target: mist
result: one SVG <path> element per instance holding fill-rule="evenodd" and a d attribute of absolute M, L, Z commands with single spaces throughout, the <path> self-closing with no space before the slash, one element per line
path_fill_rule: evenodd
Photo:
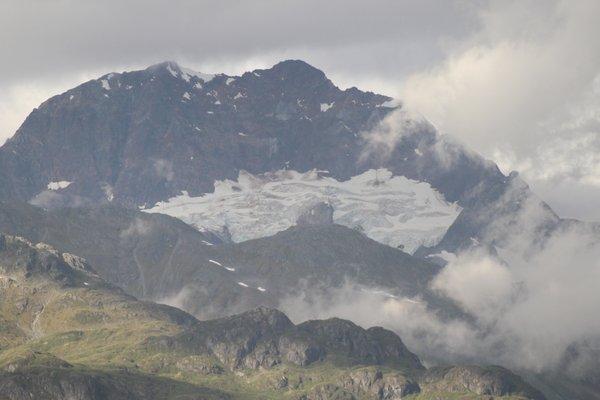
<path fill-rule="evenodd" d="M 471 317 L 466 319 L 448 319 L 441 316 L 422 299 L 396 298 L 384 295 L 380 288 L 365 288 L 350 282 L 339 288 L 326 291 L 316 290 L 286 299 L 280 306 L 296 322 L 312 319 L 336 317 L 349 319 L 364 327 L 379 325 L 397 332 L 409 348 L 430 364 L 453 362 L 497 364 L 516 369 L 538 372 L 553 370 L 560 366 L 569 350 L 576 344 L 598 343 L 600 336 L 600 320 L 597 315 L 600 304 L 600 245 L 595 227 L 582 224 L 560 227 L 544 237 L 539 237 L 540 226 L 547 222 L 547 212 L 540 209 L 540 202 L 533 196 L 526 201 L 516 221 L 499 221 L 487 234 L 485 241 L 497 244 L 493 246 L 475 246 L 455 255 L 430 284 L 431 289 L 457 305 Z M 508 196 L 502 201 L 510 201 Z"/>

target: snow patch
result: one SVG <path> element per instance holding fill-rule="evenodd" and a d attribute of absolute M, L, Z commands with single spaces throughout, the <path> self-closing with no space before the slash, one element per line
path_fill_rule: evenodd
<path fill-rule="evenodd" d="M 445 250 L 443 250 L 439 253 L 427 255 L 427 258 L 432 258 L 437 257 L 449 263 L 455 261 L 457 257 L 454 253 L 449 252 Z"/>
<path fill-rule="evenodd" d="M 211 259 L 207 260 L 211 263 L 215 264 L 216 265 L 221 266 L 223 265 L 219 262 Z"/>
<path fill-rule="evenodd" d="M 101 79 L 100 82 L 103 89 L 107 90 L 111 90 L 110 84 L 108 80 L 106 79 Z"/>
<path fill-rule="evenodd" d="M 266 289 L 262 287 L 258 286 L 260 287 L 257 287 L 257 291 L 258 290 L 262 292 L 266 292 Z"/>
<path fill-rule="evenodd" d="M 233 99 L 236 100 L 240 98 L 242 98 L 247 97 L 240 92 L 238 92 L 234 97 Z"/>
<path fill-rule="evenodd" d="M 167 70 L 173 77 L 182 79 L 186 82 L 190 82 L 191 78 L 195 77 L 205 83 L 210 81 L 216 76 L 213 74 L 207 74 L 195 71 L 187 68 L 181 67 L 175 63 L 169 62 L 165 65 Z"/>
<path fill-rule="evenodd" d="M 246 283 L 242 282 L 237 282 L 237 284 L 243 287 L 249 288 L 247 287 L 249 287 Z"/>
<path fill-rule="evenodd" d="M 330 103 L 321 103 L 320 106 L 320 110 L 321 112 L 325 112 L 331 108 L 334 104 L 334 102 Z"/>
<path fill-rule="evenodd" d="M 401 105 L 399 101 L 395 99 L 390 99 L 378 105 L 378 107 L 397 107 Z"/>
<path fill-rule="evenodd" d="M 178 72 L 172 67 L 171 63 L 168 63 L 166 67 L 167 70 L 172 76 L 177 78 L 178 76 Z"/>
<path fill-rule="evenodd" d="M 238 242 L 272 235 L 295 225 L 299 214 L 307 207 L 318 202 L 328 202 L 333 206 L 335 223 L 359 230 L 372 239 L 412 253 L 421 245 L 431 246 L 437 244 L 462 210 L 458 205 L 445 201 L 444 197 L 427 183 L 411 180 L 401 176 L 394 176 L 386 169 L 367 171 L 346 181 L 340 182 L 333 178 L 323 176 L 323 172 L 314 170 L 304 173 L 288 170 L 282 170 L 262 175 L 253 175 L 245 171 L 240 171 L 237 181 L 227 180 L 215 181 L 215 192 L 196 197 L 183 194 L 157 204 L 146 212 L 164 213 L 180 219 L 201 231 L 220 232 L 227 227 L 233 241 Z"/>
<path fill-rule="evenodd" d="M 49 182 L 46 189 L 54 191 L 67 188 L 73 182 L 67 181 L 52 181 L 54 182 Z"/>
<path fill-rule="evenodd" d="M 191 69 L 180 67 L 181 73 L 181 78 L 185 80 L 187 82 L 189 82 L 191 77 L 195 77 L 201 80 L 205 83 L 206 83 L 212 80 L 216 75 L 203 73 L 191 70 Z"/>
<path fill-rule="evenodd" d="M 209 246 L 213 246 L 214 244 L 207 241 L 202 240 L 202 243 Z"/>
<path fill-rule="evenodd" d="M 112 202 L 114 199 L 114 193 L 113 188 L 112 186 L 108 184 L 104 184 L 101 188 L 105 194 L 106 198 L 109 202 Z"/>
<path fill-rule="evenodd" d="M 227 78 L 225 83 L 227 84 L 225 85 L 229 85 L 236 80 L 234 79 L 236 78 L 233 78 L 229 77 L 230 78 Z"/>
<path fill-rule="evenodd" d="M 185 100 L 190 100 L 191 98 L 191 96 L 189 92 L 185 92 L 182 96 Z"/>

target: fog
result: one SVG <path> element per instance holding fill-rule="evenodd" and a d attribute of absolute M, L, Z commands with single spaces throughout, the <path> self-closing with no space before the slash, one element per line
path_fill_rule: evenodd
<path fill-rule="evenodd" d="M 544 238 L 539 237 L 540 226 L 546 223 L 548 216 L 536 198 L 532 197 L 526 201 L 516 220 L 505 221 L 501 219 L 488 231 L 485 241 L 498 243 L 489 252 L 485 246 L 477 246 L 455 255 L 431 283 L 431 288 L 459 306 L 473 319 L 444 319 L 421 299 L 393 298 L 377 294 L 378 288 L 366 288 L 350 283 L 336 289 L 310 292 L 286 299 L 280 307 L 296 321 L 317 318 L 339 317 L 350 319 L 365 327 L 380 325 L 396 331 L 409 347 L 429 363 L 452 362 L 474 362 L 503 365 L 512 368 L 542 371 L 557 368 L 570 345 L 600 338 L 600 320 L 597 316 L 600 299 L 600 246 L 598 233 L 585 226 L 576 226 L 557 229 Z M 512 201 L 511 195 L 504 201 Z"/>

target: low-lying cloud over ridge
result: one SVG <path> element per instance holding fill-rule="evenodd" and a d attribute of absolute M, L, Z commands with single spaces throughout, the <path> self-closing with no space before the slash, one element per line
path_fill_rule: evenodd
<path fill-rule="evenodd" d="M 595 40 L 600 34 L 596 16 L 600 14 L 600 2 L 584 1 L 550 1 L 493 2 L 480 10 L 481 29 L 450 51 L 445 61 L 430 69 L 408 77 L 401 91 L 402 100 L 426 116 L 443 132 L 455 136 L 485 156 L 498 162 L 504 171 L 517 170 L 556 205 L 562 215 L 600 220 L 600 213 L 593 205 L 600 196 L 600 89 L 600 49 Z M 583 186 L 587 196 L 570 198 L 572 186 Z"/>
<path fill-rule="evenodd" d="M 485 242 L 498 244 L 492 247 L 476 246 L 455 256 L 431 283 L 431 288 L 460 306 L 472 318 L 462 319 L 446 319 L 431 310 L 422 299 L 396 298 L 384 295 L 378 288 L 365 288 L 349 283 L 341 288 L 328 290 L 326 296 L 318 290 L 285 300 L 281 307 L 296 320 L 333 317 L 348 318 L 364 326 L 382 325 L 396 331 L 413 351 L 431 362 L 473 362 L 499 364 L 512 368 L 542 371 L 557 368 L 563 360 L 566 350 L 575 343 L 598 343 L 600 328 L 597 312 L 600 299 L 600 243 L 597 227 L 578 225 L 568 226 L 552 231 L 545 239 L 540 233 L 548 215 L 536 198 L 532 197 L 526 200 L 516 221 L 500 221 L 489 232 Z M 504 201 L 513 201 L 508 195 Z"/>

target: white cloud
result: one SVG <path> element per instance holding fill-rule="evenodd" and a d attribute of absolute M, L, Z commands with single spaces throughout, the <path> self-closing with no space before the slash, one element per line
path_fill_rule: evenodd
<path fill-rule="evenodd" d="M 127 228 L 123 230 L 119 233 L 119 237 L 123 240 L 140 236 L 144 236 L 150 234 L 152 231 L 152 225 L 149 221 L 145 221 L 138 217 L 136 217 L 130 224 Z"/>
<path fill-rule="evenodd" d="M 515 292 L 516 285 L 513 277 L 507 266 L 486 254 L 465 254 L 448 264 L 433 281 L 432 287 L 440 291 L 447 296 L 457 301 L 466 311 L 475 312 L 483 318 L 494 315 L 497 310 L 504 308 L 511 300 Z"/>
<path fill-rule="evenodd" d="M 341 288 L 322 291 L 314 288 L 299 296 L 287 299 L 280 306 L 296 320 L 336 316 L 350 319 L 363 326 L 381 325 L 397 332 L 413 352 L 429 361 L 490 363 L 502 365 L 512 368 L 539 371 L 557 367 L 569 346 L 586 341 L 598 342 L 600 335 L 600 321 L 596 316 L 600 303 L 600 242 L 598 233 L 580 225 L 553 231 L 547 237 L 540 228 L 546 225 L 549 215 L 534 197 L 524 201 L 517 218 L 500 218 L 481 242 L 495 244 L 489 248 L 481 246 L 457 254 L 432 281 L 431 288 L 451 300 L 472 317 L 465 320 L 458 318 L 448 319 L 440 316 L 421 299 L 392 298 L 381 295 L 382 289 L 347 284 Z M 504 199 L 507 207 L 516 201 L 510 194 Z"/>
<path fill-rule="evenodd" d="M 600 47 L 597 39 L 600 35 L 600 27 L 595 16 L 600 15 L 600 2 L 583 0 L 579 1 L 522 1 L 494 2 L 480 11 L 481 29 L 469 39 L 451 48 L 446 61 L 427 71 L 414 74 L 406 80 L 401 92 L 405 102 L 426 116 L 444 133 L 452 134 L 487 157 L 497 160 L 504 172 L 517 168 L 529 181 L 572 181 L 592 186 L 600 186 L 600 158 L 600 114 L 597 109 L 600 104 Z"/>

